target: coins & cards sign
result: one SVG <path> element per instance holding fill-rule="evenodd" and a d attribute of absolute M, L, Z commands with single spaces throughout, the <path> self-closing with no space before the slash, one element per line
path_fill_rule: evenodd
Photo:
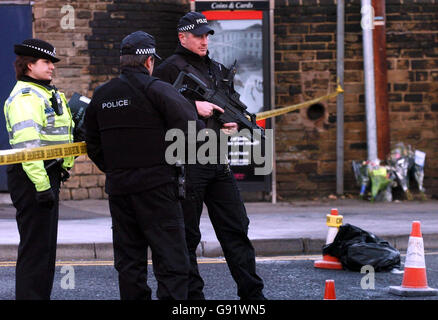
<path fill-rule="evenodd" d="M 269 1 L 198 1 L 196 4 L 196 9 L 200 11 L 207 10 L 260 10 L 269 9 Z"/>

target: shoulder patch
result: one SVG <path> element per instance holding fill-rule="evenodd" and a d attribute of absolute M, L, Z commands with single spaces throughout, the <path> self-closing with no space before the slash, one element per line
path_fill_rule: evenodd
<path fill-rule="evenodd" d="M 31 90 L 31 88 L 29 87 L 25 87 L 27 88 L 22 88 L 21 91 L 22 95 L 25 95 L 30 94 Z"/>

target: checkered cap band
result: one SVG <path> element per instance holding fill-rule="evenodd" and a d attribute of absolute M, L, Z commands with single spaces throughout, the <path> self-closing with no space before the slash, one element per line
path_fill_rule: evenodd
<path fill-rule="evenodd" d="M 49 50 L 34 46 L 26 44 L 22 44 L 22 46 L 24 46 L 35 49 L 50 55 L 51 56 L 55 57 L 56 53 L 56 49 L 54 47 L 53 52 Z"/>
<path fill-rule="evenodd" d="M 140 55 L 148 55 L 155 54 L 156 51 L 155 48 L 148 48 L 146 49 L 136 49 L 136 50 L 135 54 Z"/>
<path fill-rule="evenodd" d="M 195 28 L 195 24 L 191 24 L 191 25 L 184 26 L 179 28 L 178 31 L 181 32 L 186 32 L 194 29 Z"/>

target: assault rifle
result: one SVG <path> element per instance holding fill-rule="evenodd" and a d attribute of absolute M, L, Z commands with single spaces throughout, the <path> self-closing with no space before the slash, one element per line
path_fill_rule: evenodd
<path fill-rule="evenodd" d="M 247 106 L 239 100 L 240 96 L 235 90 L 232 94 L 227 94 L 226 85 L 230 86 L 235 72 L 235 68 L 232 68 L 228 77 L 222 80 L 223 84 L 217 89 L 209 89 L 204 82 L 192 73 L 188 73 L 181 71 L 178 76 L 173 85 L 179 92 L 190 91 L 194 93 L 202 99 L 220 107 L 224 110 L 223 114 L 215 109 L 212 117 L 216 124 L 207 123 L 207 127 L 212 128 L 221 128 L 224 123 L 234 122 L 238 124 L 240 129 L 248 129 L 251 133 L 250 139 L 254 133 L 253 130 L 258 129 L 262 138 L 265 138 L 264 128 L 257 125 L 256 120 L 256 115 L 247 111 Z"/>

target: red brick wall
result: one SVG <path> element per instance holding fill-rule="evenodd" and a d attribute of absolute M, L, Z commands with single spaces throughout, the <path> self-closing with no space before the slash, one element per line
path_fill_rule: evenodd
<path fill-rule="evenodd" d="M 169 56 L 174 50 L 177 40 L 175 28 L 179 17 L 189 9 L 189 0 L 133 0 L 129 1 L 117 0 L 73 0 L 67 1 L 41 0 L 35 2 L 33 9 L 34 19 L 34 36 L 51 42 L 57 48 L 57 54 L 62 60 L 56 64 L 56 75 L 54 84 L 69 97 L 75 92 L 91 97 L 94 89 L 119 73 L 119 44 L 122 38 L 135 30 L 143 30 L 155 36 L 157 41 L 157 50 L 161 56 Z M 71 178 L 61 187 L 61 199 L 99 199 L 107 196 L 104 192 L 105 177 L 86 155 L 76 158 L 76 163 L 71 173 Z M 60 11 L 64 5 L 71 5 L 74 9 L 74 29 L 62 29 L 61 20 L 68 13 Z"/>
<path fill-rule="evenodd" d="M 159 54 L 166 58 L 176 45 L 175 25 L 178 19 L 189 7 L 189 0 L 167 0 L 163 1 L 143 0 L 122 1 L 118 0 L 74 0 L 63 2 L 51 0 L 35 1 L 34 10 L 34 36 L 53 42 L 62 61 L 57 64 L 55 84 L 69 96 L 75 91 L 91 97 L 94 88 L 118 73 L 118 45 L 123 36 L 135 30 L 142 29 L 156 35 Z M 389 107 L 390 111 L 391 144 L 402 141 L 426 152 L 425 186 L 428 194 L 438 194 L 438 159 L 436 150 L 438 145 L 438 1 L 386 0 Z M 336 4 L 334 0 L 276 0 L 275 5 L 275 82 L 276 106 L 280 107 L 305 101 L 326 94 L 336 88 Z M 312 195 L 323 195 L 334 193 L 336 188 L 336 101 L 322 102 L 323 112 L 321 119 L 312 120 L 308 109 L 300 110 L 277 118 L 276 145 L 278 193 L 281 199 Z M 345 191 L 358 193 L 351 170 L 351 159 L 365 159 L 367 155 L 362 52 L 362 35 L 360 25 L 360 0 L 346 1 L 345 42 Z M 78 158 L 70 179 L 62 189 L 62 199 L 100 198 L 105 196 L 103 191 L 104 177 L 85 155 Z M 66 3 L 75 7 L 75 30 L 64 30 L 60 27 L 61 9 Z"/>
<path fill-rule="evenodd" d="M 426 152 L 425 185 L 428 194 L 438 194 L 438 162 L 437 158 L 438 134 L 438 4 L 434 1 L 386 0 L 387 34 L 388 82 L 391 146 L 400 141 Z M 304 1 L 276 1 L 275 20 L 275 60 L 276 106 L 280 107 L 305 101 L 334 90 L 336 86 L 336 4 L 334 0 Z M 323 103 L 325 110 L 324 116 L 316 121 L 310 120 L 306 109 L 277 118 L 276 127 L 277 184 L 280 198 L 313 195 L 323 195 L 336 192 L 336 99 Z M 351 169 L 351 160 L 367 159 L 366 128 L 364 94 L 360 1 L 346 1 L 345 16 L 345 137 L 344 148 L 345 162 L 344 171 L 346 192 L 359 193 Z"/>
<path fill-rule="evenodd" d="M 56 64 L 54 84 L 69 97 L 75 92 L 91 97 L 92 89 L 90 85 L 93 79 L 89 71 L 90 57 L 86 36 L 91 34 L 90 20 L 96 13 L 105 12 L 108 1 L 90 0 L 92 1 L 78 0 L 66 2 L 49 0 L 36 1 L 33 8 L 34 20 L 33 28 L 34 36 L 51 42 L 56 48 L 58 57 L 62 60 Z M 71 172 L 71 178 L 62 186 L 60 195 L 62 199 L 76 199 L 103 198 L 104 179 L 96 167 L 90 162 L 86 156 L 76 158 L 76 163 Z M 61 12 L 62 7 L 67 4 L 71 5 L 74 9 L 74 29 L 62 29 L 61 24 L 61 18 L 67 14 Z"/>

